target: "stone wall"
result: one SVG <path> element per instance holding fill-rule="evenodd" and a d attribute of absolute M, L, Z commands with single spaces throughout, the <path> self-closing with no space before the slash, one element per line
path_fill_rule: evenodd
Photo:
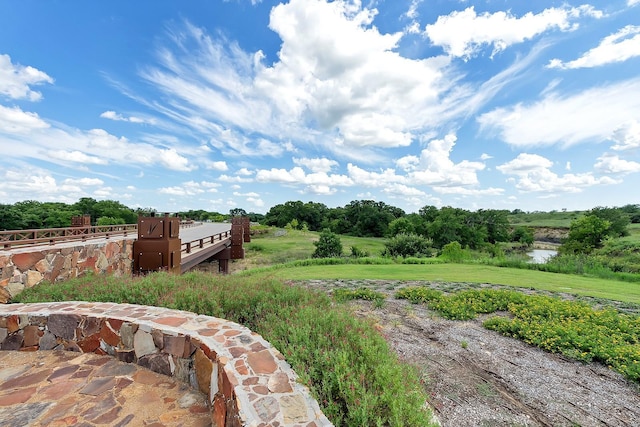
<path fill-rule="evenodd" d="M 311 427 L 332 426 L 306 388 L 299 383 L 297 376 L 280 353 L 259 335 L 238 324 L 217 318 L 164 308 L 126 304 L 75 302 L 15 304 L 0 305 L 0 350 L 15 350 L 28 351 L 60 349 L 111 355 L 122 361 L 136 363 L 162 374 L 172 376 L 190 384 L 207 395 L 214 426 L 270 426 Z"/>
<path fill-rule="evenodd" d="M 26 288 L 34 286 L 42 281 L 53 282 L 59 280 L 66 280 L 90 272 L 99 274 L 128 275 L 132 274 L 132 249 L 135 238 L 112 240 L 102 240 L 95 243 L 69 243 L 52 247 L 44 246 L 14 249 L 0 251 L 0 303 L 5 303 Z"/>

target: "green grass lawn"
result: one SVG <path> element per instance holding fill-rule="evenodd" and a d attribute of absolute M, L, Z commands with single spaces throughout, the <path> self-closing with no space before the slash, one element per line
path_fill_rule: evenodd
<path fill-rule="evenodd" d="M 456 282 L 487 283 L 568 293 L 635 303 L 640 303 L 640 284 L 563 274 L 517 269 L 504 268 L 482 265 L 456 264 L 407 265 L 403 264 L 377 265 L 348 265 L 322 265 L 280 269 L 255 274 L 282 279 L 302 280 L 315 279 L 368 279 L 409 281 L 414 280 Z"/>
<path fill-rule="evenodd" d="M 254 266 L 263 266 L 310 258 L 315 250 L 313 242 L 319 240 L 319 233 L 310 231 L 275 229 L 277 228 L 268 228 L 266 233 L 253 236 L 251 243 L 245 243 L 246 255 L 250 260 L 250 264 Z M 351 246 L 355 246 L 359 249 L 369 253 L 373 256 L 378 256 L 384 248 L 384 238 L 365 238 L 346 236 L 340 235 L 344 255 L 349 255 L 351 251 Z"/>

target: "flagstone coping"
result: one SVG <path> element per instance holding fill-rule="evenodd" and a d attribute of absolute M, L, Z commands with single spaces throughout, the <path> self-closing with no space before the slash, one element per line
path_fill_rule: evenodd
<path fill-rule="evenodd" d="M 138 364 L 159 373 L 174 377 L 191 385 L 208 396 L 213 426 L 264 426 L 319 427 L 332 425 L 323 413 L 307 388 L 298 382 L 298 377 L 279 351 L 259 335 L 239 324 L 222 319 L 178 310 L 129 304 L 78 302 L 45 303 L 0 305 L 0 350 L 13 350 L 28 351 L 61 349 L 87 353 L 108 354 L 122 361 Z"/>

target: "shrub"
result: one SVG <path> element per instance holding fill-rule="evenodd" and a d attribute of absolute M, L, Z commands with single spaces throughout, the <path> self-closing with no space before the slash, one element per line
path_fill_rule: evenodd
<path fill-rule="evenodd" d="M 329 229 L 324 229 L 320 234 L 319 240 L 313 243 L 316 247 L 316 248 L 312 256 L 315 258 L 325 258 L 340 257 L 342 254 L 342 249 L 343 249 L 341 241 L 338 235 L 334 233 Z"/>
<path fill-rule="evenodd" d="M 440 256 L 446 260 L 452 262 L 461 262 L 465 260 L 470 258 L 470 253 L 466 250 L 462 248 L 460 243 L 456 241 L 444 245 Z"/>
<path fill-rule="evenodd" d="M 431 241 L 425 237 L 412 233 L 400 233 L 389 239 L 385 243 L 385 248 L 383 251 L 383 256 L 399 257 L 429 257 L 433 255 L 433 250 L 431 247 Z"/>

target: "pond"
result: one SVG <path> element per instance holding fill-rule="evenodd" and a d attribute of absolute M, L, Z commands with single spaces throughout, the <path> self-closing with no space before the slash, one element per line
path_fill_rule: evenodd
<path fill-rule="evenodd" d="M 531 251 L 527 252 L 527 254 L 531 259 L 530 263 L 535 263 L 542 264 L 546 263 L 548 259 L 558 254 L 556 250 L 540 249 L 534 249 Z"/>

